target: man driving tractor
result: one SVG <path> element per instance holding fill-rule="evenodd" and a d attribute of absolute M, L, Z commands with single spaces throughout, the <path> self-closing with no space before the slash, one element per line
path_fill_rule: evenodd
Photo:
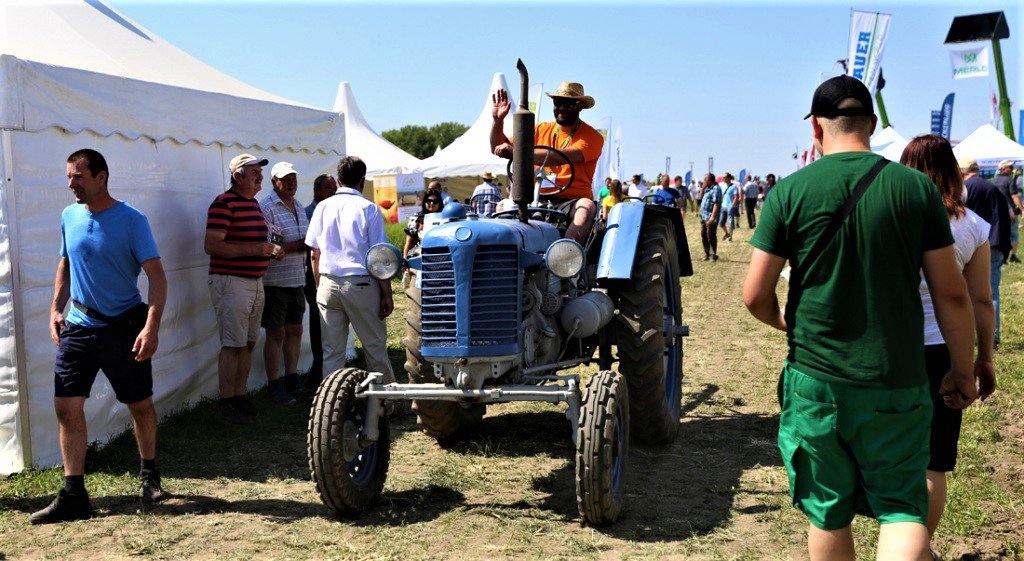
<path fill-rule="evenodd" d="M 541 198 L 552 202 L 557 209 L 568 214 L 570 223 L 565 236 L 585 246 L 596 212 L 591 185 L 598 160 L 602 152 L 604 138 L 598 131 L 580 119 L 580 112 L 596 105 L 593 97 L 585 95 L 583 85 L 573 82 L 562 82 L 555 91 L 547 94 L 552 100 L 555 121 L 539 123 L 535 128 L 534 141 L 536 146 L 550 146 L 563 153 L 575 169 L 575 175 L 570 185 L 556 196 L 542 196 Z M 504 120 L 512 107 L 507 91 L 499 89 L 493 96 L 492 124 L 490 138 L 492 152 L 500 158 L 512 159 L 512 144 L 503 131 Z M 541 147 L 534 150 L 534 164 L 545 165 L 556 173 L 555 184 L 561 186 L 570 181 L 571 172 L 569 165 L 546 164 L 553 158 L 556 162 L 560 159 Z"/>

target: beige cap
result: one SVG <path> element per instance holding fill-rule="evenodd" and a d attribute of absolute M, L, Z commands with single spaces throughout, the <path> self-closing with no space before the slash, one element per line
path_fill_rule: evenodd
<path fill-rule="evenodd" d="M 582 101 L 582 108 L 586 109 L 594 107 L 595 101 L 593 97 L 585 95 L 583 85 L 579 83 L 563 81 L 555 91 L 545 94 L 552 98 L 563 98 L 576 99 Z"/>
<path fill-rule="evenodd" d="M 258 159 L 254 156 L 247 153 L 243 153 L 231 159 L 228 166 L 229 172 L 233 174 L 235 172 L 243 166 L 253 165 L 266 166 L 270 162 L 266 159 Z"/>
<path fill-rule="evenodd" d="M 970 158 L 963 158 L 958 160 L 958 164 L 960 169 L 964 171 L 980 171 L 980 167 L 976 159 Z"/>
<path fill-rule="evenodd" d="M 1010 160 L 1004 160 L 999 163 L 997 170 L 998 169 L 1009 168 L 1013 168 L 1014 166 L 1014 161 Z"/>
<path fill-rule="evenodd" d="M 272 168 L 271 173 L 271 177 L 280 179 L 292 174 L 297 174 L 297 171 L 294 169 L 292 164 L 288 162 L 277 162 Z"/>

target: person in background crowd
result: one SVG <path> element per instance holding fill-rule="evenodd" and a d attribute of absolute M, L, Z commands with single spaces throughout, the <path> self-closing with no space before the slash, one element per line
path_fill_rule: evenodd
<path fill-rule="evenodd" d="M 602 220 L 606 223 L 610 211 L 613 206 L 621 202 L 623 198 L 622 185 L 618 179 L 612 180 L 609 186 L 609 194 L 602 199 Z"/>
<path fill-rule="evenodd" d="M 310 311 L 309 318 L 309 336 L 313 362 L 306 374 L 310 387 L 315 388 L 324 377 L 323 368 L 323 356 L 320 321 L 316 301 L 316 284 L 310 258 L 310 253 L 307 248 L 305 259 L 305 273 L 304 296 Z M 313 201 L 305 209 L 308 229 L 308 222 L 312 217 L 314 210 L 319 203 L 336 193 L 338 187 L 335 180 L 331 175 L 323 174 L 315 179 L 313 185 Z"/>
<path fill-rule="evenodd" d="M 642 200 L 646 198 L 648 191 L 646 184 L 642 181 L 642 175 L 636 174 L 631 177 L 631 182 L 627 187 L 626 196 L 637 198 Z"/>
<path fill-rule="evenodd" d="M 701 200 L 701 192 L 702 192 L 700 184 L 695 179 L 690 182 L 688 188 L 690 198 L 691 210 L 695 211 L 700 208 Z"/>
<path fill-rule="evenodd" d="M 482 183 L 474 188 L 470 201 L 470 203 L 477 214 L 483 216 L 490 216 L 494 211 L 496 204 L 501 201 L 501 191 L 494 183 L 494 177 L 492 172 L 487 171 L 482 174 Z"/>
<path fill-rule="evenodd" d="M 738 204 L 739 188 L 734 182 L 734 177 L 731 173 L 726 172 L 723 177 L 721 209 L 719 220 L 719 224 L 724 233 L 723 238 L 724 241 L 732 241 L 732 235 L 736 225 L 733 212 L 733 207 Z"/>
<path fill-rule="evenodd" d="M 766 201 L 751 243 L 754 247 L 743 291 L 744 303 L 756 319 L 787 334 L 789 351 L 778 390 L 781 406 L 778 444 L 789 478 L 792 503 L 808 517 L 808 550 L 811 561 L 852 561 L 856 558 L 851 524 L 856 513 L 868 513 L 880 522 L 877 549 L 879 560 L 928 560 L 929 549 L 926 471 L 932 406 L 924 360 L 924 327 L 919 285 L 923 269 L 952 366 L 940 385 L 947 407 L 965 408 L 978 396 L 972 361 L 974 319 L 965 280 L 958 270 L 946 212 L 936 187 L 920 172 L 888 162 L 870 151 L 870 136 L 877 124 L 871 94 L 860 80 L 844 75 L 823 82 L 814 93 L 809 115 L 815 147 L 824 156 L 786 178 Z M 841 222 L 831 221 L 864 178 L 870 180 L 854 211 Z M 787 259 L 792 266 L 785 314 L 780 310 L 776 287 Z"/>
<path fill-rule="evenodd" d="M 410 218 L 404 230 L 406 234 L 406 241 L 403 250 L 403 257 L 408 259 L 412 252 L 418 245 L 420 241 L 420 234 L 423 228 L 425 215 L 442 211 L 442 199 L 439 191 L 428 189 L 424 195 L 422 202 L 421 210 Z"/>
<path fill-rule="evenodd" d="M 315 208 L 306 237 L 306 245 L 312 248 L 312 261 L 318 284 L 317 300 L 323 334 L 324 370 L 333 373 L 345 365 L 345 347 L 351 323 L 363 345 L 368 371 L 383 373 L 385 383 L 393 383 L 395 379 L 387 352 L 387 337 L 385 320 L 394 309 L 390 281 L 379 281 L 369 276 L 363 261 L 370 247 L 387 241 L 384 229 L 384 219 L 378 206 L 364 197 L 366 164 L 358 157 L 348 156 L 339 161 L 337 170 L 340 186 L 336 195 L 324 201 Z"/>
<path fill-rule="evenodd" d="M 980 168 L 976 160 L 964 159 L 959 162 L 967 192 L 966 206 L 990 224 L 989 238 L 991 263 L 990 270 L 990 281 L 995 312 L 995 327 L 994 344 L 997 349 L 1001 343 L 1000 297 L 1001 268 L 1010 249 L 1010 233 L 1009 204 L 997 188 L 990 182 L 980 176 Z"/>
<path fill-rule="evenodd" d="M 743 190 L 745 210 L 748 224 L 748 228 L 753 229 L 756 227 L 756 222 L 755 211 L 759 198 L 760 192 L 760 188 L 754 180 L 748 180 L 744 185 Z"/>
<path fill-rule="evenodd" d="M 763 190 L 762 200 L 766 200 L 776 183 L 776 176 L 770 173 L 765 176 L 765 184 Z"/>
<path fill-rule="evenodd" d="M 717 262 L 717 219 L 721 215 L 720 211 L 723 197 L 722 192 L 713 174 L 709 173 L 704 176 L 699 197 L 701 201 L 700 216 L 702 245 L 705 253 L 704 261 L 712 260 Z"/>
<path fill-rule="evenodd" d="M 265 298 L 262 279 L 272 258 L 279 259 L 284 256 L 280 246 L 268 241 L 269 231 L 260 206 L 255 198 L 261 187 L 262 169 L 269 161 L 247 154 L 240 154 L 229 161 L 230 189 L 215 198 L 208 210 L 204 247 L 205 252 L 210 256 L 209 287 L 218 325 L 221 346 L 218 362 L 220 412 L 223 420 L 236 424 L 246 424 L 255 412 L 245 396 L 252 359 L 252 351 L 258 338 Z"/>
<path fill-rule="evenodd" d="M 938 188 L 950 222 L 957 267 L 964 276 L 971 299 L 975 320 L 975 337 L 977 341 L 977 355 L 974 365 L 975 374 L 979 381 L 979 396 L 983 401 L 996 389 L 996 378 L 993 360 L 994 330 L 994 311 L 989 280 L 990 271 L 989 224 L 965 206 L 963 199 L 964 184 L 952 148 L 946 139 L 937 135 L 925 135 L 914 138 L 903 151 L 900 163 L 926 174 Z M 962 414 L 961 410 L 945 407 L 940 390 L 941 380 L 951 367 L 949 353 L 938 324 L 927 283 L 922 281 L 920 288 L 925 324 L 925 361 L 934 413 L 931 420 L 930 459 L 927 472 L 929 495 L 928 525 L 929 534 L 933 535 L 943 515 L 947 493 L 946 473 L 955 469 Z"/>
<path fill-rule="evenodd" d="M 571 183 L 558 195 L 542 195 L 542 199 L 554 203 L 559 211 L 566 213 L 569 224 L 564 236 L 585 246 L 592 230 L 597 211 L 593 198 L 593 178 L 604 143 L 604 136 L 580 118 L 581 111 L 595 106 L 594 97 L 585 95 L 583 84 L 565 81 L 561 83 L 555 91 L 546 94 L 552 99 L 554 122 L 544 122 L 536 125 L 534 133 L 534 144 L 551 146 L 562 152 L 569 161 L 564 165 L 549 166 L 557 174 L 556 183 L 563 186 L 570 181 L 570 162 L 574 171 Z M 500 158 L 512 159 L 512 144 L 503 131 L 504 120 L 511 108 L 507 90 L 499 90 L 493 95 L 492 124 L 489 141 L 492 152 Z M 534 163 L 541 166 L 552 154 L 543 149 L 535 149 L 534 154 Z"/>
<path fill-rule="evenodd" d="M 681 194 L 674 188 L 670 184 L 670 180 L 668 175 L 662 175 L 659 180 L 659 184 L 652 193 L 653 197 L 651 203 L 674 208 L 679 208 L 681 201 Z"/>
<path fill-rule="evenodd" d="M 305 311 L 304 285 L 307 248 L 304 243 L 308 222 L 304 207 L 295 197 L 298 185 L 297 173 L 290 162 L 277 162 L 271 170 L 272 191 L 260 200 L 260 207 L 271 233 L 271 241 L 280 247 L 284 255 L 277 261 L 271 262 L 263 278 L 265 301 L 261 322 L 266 336 L 263 353 L 268 382 L 268 392 L 273 403 L 294 403 L 295 399 L 311 397 L 312 393 L 298 382 L 298 364 L 302 335 L 302 322 Z M 283 355 L 285 379 L 281 379 L 281 361 Z"/>
<path fill-rule="evenodd" d="M 610 177 L 606 177 L 604 182 L 604 186 L 600 190 L 598 194 L 598 201 L 603 201 L 605 197 L 607 197 L 610 191 L 610 187 L 612 180 Z"/>
<path fill-rule="evenodd" d="M 679 201 L 680 202 L 679 206 L 682 218 L 685 218 L 687 208 L 693 204 L 689 191 L 686 186 L 683 185 L 683 178 L 677 175 L 673 179 L 673 188 L 680 194 Z"/>
<path fill-rule="evenodd" d="M 999 163 L 996 176 L 990 181 L 1003 195 L 1010 205 L 1009 217 L 1010 223 L 1010 252 L 1008 261 L 1012 263 L 1021 263 L 1016 253 L 1019 240 L 1019 217 L 1024 211 L 1021 198 L 1021 176 L 1014 176 L 1014 162 L 1009 160 L 1005 160 Z"/>
<path fill-rule="evenodd" d="M 108 190 L 109 172 L 105 158 L 95 150 L 81 149 L 67 157 L 68 186 L 76 201 L 64 209 L 61 216 L 61 244 L 48 327 L 52 341 L 58 346 L 54 378 L 54 405 L 59 427 L 61 456 L 64 469 L 64 485 L 50 505 L 30 515 L 30 524 L 44 524 L 92 518 L 92 507 L 83 481 L 88 442 L 84 406 L 99 369 L 103 370 L 119 402 L 128 404 L 141 462 L 139 478 L 143 502 L 147 505 L 166 497 L 155 463 L 157 418 L 152 398 L 152 357 L 157 349 L 160 323 L 167 293 L 167 281 L 147 217 L 128 204 L 112 197 Z M 136 284 L 140 271 L 145 271 L 149 283 L 148 306 L 143 303 Z M 70 299 L 72 306 L 65 316 L 64 312 Z"/>
<path fill-rule="evenodd" d="M 442 198 L 444 204 L 446 205 L 451 202 L 455 200 L 450 196 L 448 191 L 448 187 L 442 187 L 444 188 L 439 188 Z M 437 181 L 438 185 L 441 184 Z"/>

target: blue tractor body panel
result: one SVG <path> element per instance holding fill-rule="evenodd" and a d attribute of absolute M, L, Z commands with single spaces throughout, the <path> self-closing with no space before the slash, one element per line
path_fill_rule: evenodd
<path fill-rule="evenodd" d="M 646 205 L 639 201 L 627 201 L 615 205 L 610 210 L 599 257 L 596 278 L 604 280 L 630 280 L 646 213 L 648 221 L 655 216 L 661 216 L 671 221 L 675 232 L 680 276 L 684 277 L 693 275 L 692 264 L 682 220 L 679 210 L 675 208 L 651 205 Z"/>
<path fill-rule="evenodd" d="M 525 223 L 510 220 L 456 220 L 435 226 L 423 235 L 420 258 L 421 310 L 422 335 L 420 349 L 425 359 L 488 357 L 520 354 L 522 350 L 521 334 L 524 267 L 536 266 L 543 262 L 544 251 L 561 236 L 553 225 L 540 222 Z"/>

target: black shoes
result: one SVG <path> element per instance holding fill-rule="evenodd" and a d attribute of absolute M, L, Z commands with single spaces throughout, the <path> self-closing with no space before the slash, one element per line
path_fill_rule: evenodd
<path fill-rule="evenodd" d="M 1011 254 L 1009 258 L 1009 262 L 1012 263 L 1020 263 L 1021 261 L 1016 254 Z"/>
<path fill-rule="evenodd" d="M 141 472 L 139 477 L 140 483 L 142 500 L 144 504 L 151 504 L 167 498 L 171 495 L 162 489 L 161 479 L 158 471 L 154 469 Z"/>
<path fill-rule="evenodd" d="M 30 523 L 34 525 L 55 523 L 69 521 L 90 519 L 93 514 L 90 502 L 87 494 L 71 494 L 62 488 L 55 499 L 45 508 L 30 515 Z"/>
<path fill-rule="evenodd" d="M 250 418 L 237 408 L 234 404 L 227 400 L 221 398 L 220 403 L 220 416 L 223 421 L 229 424 L 238 425 L 245 425 L 250 422 Z"/>

